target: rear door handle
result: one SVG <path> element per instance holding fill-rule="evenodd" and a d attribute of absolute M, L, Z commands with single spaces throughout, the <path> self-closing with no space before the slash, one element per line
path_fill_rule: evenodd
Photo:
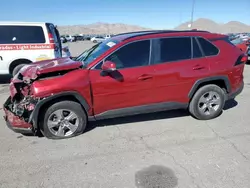
<path fill-rule="evenodd" d="M 198 70 L 205 69 L 205 67 L 204 66 L 196 65 L 198 66 L 194 66 L 193 69 L 194 70 Z"/>
<path fill-rule="evenodd" d="M 152 79 L 154 77 L 151 75 L 142 75 L 138 77 L 138 80 L 143 80 Z"/>

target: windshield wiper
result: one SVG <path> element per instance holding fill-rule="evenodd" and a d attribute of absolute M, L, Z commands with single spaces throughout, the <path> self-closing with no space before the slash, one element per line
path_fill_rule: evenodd
<path fill-rule="evenodd" d="M 73 59 L 76 61 L 82 61 L 86 60 L 87 56 L 88 58 L 89 56 L 92 52 L 97 46 L 98 45 L 95 45 L 89 49 L 86 50 L 77 57 Z M 82 57 L 82 56 L 84 53 L 88 53 L 87 54 Z"/>
<path fill-rule="evenodd" d="M 95 45 L 94 45 L 87 54 L 83 60 L 83 61 L 87 60 L 87 59 L 92 53 L 99 45 L 99 44 Z"/>

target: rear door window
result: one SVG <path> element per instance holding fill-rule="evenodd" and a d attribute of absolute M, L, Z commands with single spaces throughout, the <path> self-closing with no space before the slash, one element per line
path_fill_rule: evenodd
<path fill-rule="evenodd" d="M 199 44 L 200 44 L 205 56 L 214 56 L 218 54 L 219 53 L 219 49 L 210 42 L 207 40 L 201 37 L 196 38 L 198 39 Z"/>
<path fill-rule="evenodd" d="M 167 38 L 155 39 L 154 41 L 154 45 L 153 64 L 155 64 L 169 62 L 185 60 L 191 59 L 192 57 L 191 38 L 192 37 L 174 37 L 172 38 Z"/>
<path fill-rule="evenodd" d="M 45 38 L 43 28 L 40 26 L 13 26 L 1 25 L 0 28 L 0 44 L 24 44 L 41 43 L 45 43 Z"/>

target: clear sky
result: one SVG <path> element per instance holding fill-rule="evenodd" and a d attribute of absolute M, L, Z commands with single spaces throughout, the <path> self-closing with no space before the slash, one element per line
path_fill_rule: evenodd
<path fill-rule="evenodd" d="M 57 25 L 89 24 L 97 22 L 118 23 L 122 23 L 138 25 L 157 29 L 166 28 L 173 28 L 184 22 L 189 21 L 191 16 L 192 0 L 2 0 L 0 4 L 1 9 L 0 20 L 3 21 L 40 21 L 51 22 Z M 250 0 L 195 0 L 195 4 L 194 19 L 201 18 L 208 18 L 221 23 L 225 23 L 229 21 L 240 21 L 250 25 Z"/>

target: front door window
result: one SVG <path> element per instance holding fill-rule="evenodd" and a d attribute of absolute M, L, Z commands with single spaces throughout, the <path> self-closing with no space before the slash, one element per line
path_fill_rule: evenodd
<path fill-rule="evenodd" d="M 131 43 L 123 47 L 115 52 L 105 59 L 106 60 L 114 62 L 116 65 L 117 69 L 133 68 L 134 67 L 146 66 L 149 65 L 150 47 L 150 41 L 148 40 L 144 40 L 146 41 L 140 41 Z"/>

